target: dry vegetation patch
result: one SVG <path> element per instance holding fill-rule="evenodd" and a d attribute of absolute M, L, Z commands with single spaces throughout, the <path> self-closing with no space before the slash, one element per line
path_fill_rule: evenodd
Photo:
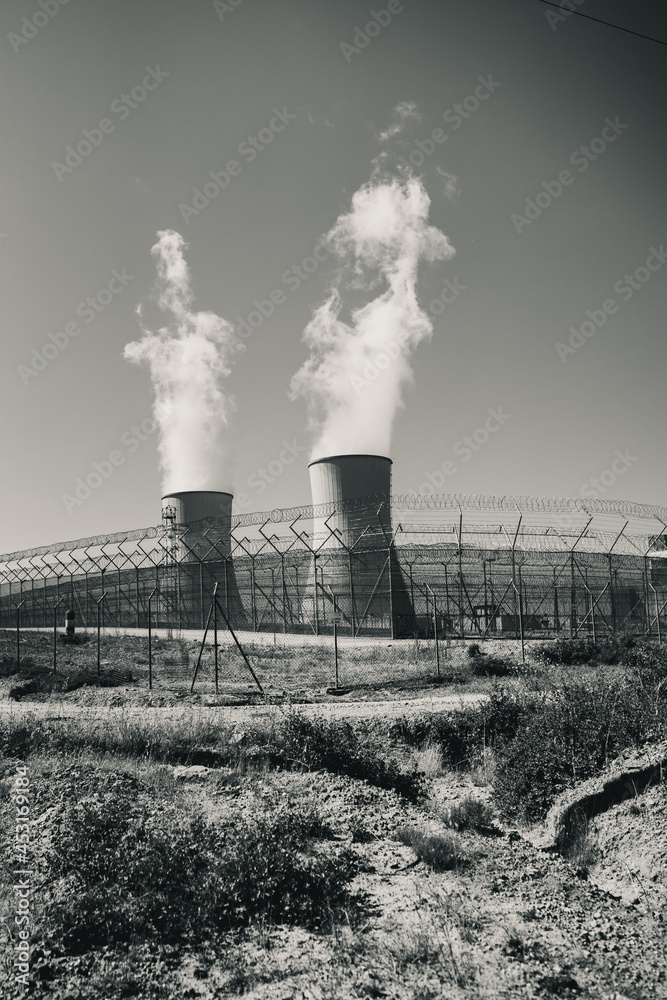
<path fill-rule="evenodd" d="M 558 662 L 492 684 L 488 701 L 456 712 L 354 721 L 307 715 L 294 709 L 236 723 L 198 710 L 175 718 L 96 713 L 66 723 L 17 714 L 1 719 L 2 795 L 9 806 L 14 764 L 26 763 L 31 773 L 32 846 L 36 883 L 32 971 L 36 990 L 57 1000 L 144 997 L 154 1000 L 242 995 L 260 1000 L 388 998 L 392 1000 L 570 996 L 640 999 L 667 996 L 666 908 L 658 891 L 624 902 L 592 884 L 599 861 L 581 862 L 592 832 L 601 858 L 614 873 L 624 865 L 659 889 L 665 874 L 662 841 L 654 830 L 667 817 L 663 785 L 617 807 L 588 829 L 571 862 L 527 843 L 523 821 L 540 819 L 561 789 L 574 786 L 631 746 L 664 737 L 667 664 L 663 651 L 636 642 L 622 648 L 612 674 L 590 663 L 583 670 Z M 12 955 L 11 881 L 6 850 L 2 903 L 6 955 Z M 10 808 L 4 811 L 5 847 L 13 833 Z M 11 964 L 5 959 L 6 995 L 11 996 Z"/>

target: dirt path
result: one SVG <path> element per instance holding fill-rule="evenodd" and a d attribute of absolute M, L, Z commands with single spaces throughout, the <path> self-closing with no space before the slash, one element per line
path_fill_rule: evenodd
<path fill-rule="evenodd" d="M 239 722 L 262 718 L 278 717 L 291 709 L 290 704 L 266 705 L 239 705 L 235 706 L 190 704 L 168 706 L 79 704 L 69 700 L 53 698 L 45 702 L 26 700 L 19 702 L 5 700 L 0 702 L 0 717 L 18 719 L 33 716 L 51 721 L 81 718 L 88 720 L 97 717 L 107 720 L 114 719 L 142 718 L 147 720 L 213 717 L 222 721 Z M 462 707 L 481 703 L 488 696 L 481 694 L 464 694 L 391 701 L 339 701 L 297 705 L 298 710 L 309 716 L 326 716 L 332 718 L 361 718 L 378 716 L 391 717 L 414 714 L 454 711 Z"/>

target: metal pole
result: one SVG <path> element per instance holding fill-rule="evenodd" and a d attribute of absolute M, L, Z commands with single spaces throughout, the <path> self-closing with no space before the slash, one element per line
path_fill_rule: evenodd
<path fill-rule="evenodd" d="M 521 597 L 514 582 L 513 584 L 515 595 L 515 600 L 518 598 L 516 605 L 518 609 L 519 627 L 522 657 L 522 662 L 525 662 L 525 644 L 523 620 L 522 605 Z"/>
<path fill-rule="evenodd" d="M 218 645 L 217 622 L 217 600 L 214 595 L 214 650 L 215 672 L 215 690 L 217 695 L 219 691 L 219 678 L 218 655 Z"/>
<path fill-rule="evenodd" d="M 439 680 L 441 676 L 440 665 L 440 658 L 438 637 L 437 624 L 437 608 L 435 595 L 431 587 L 427 585 L 428 590 L 431 594 L 433 602 L 433 618 L 434 634 L 436 658 L 437 674 Z"/>
<path fill-rule="evenodd" d="M 250 570 L 251 578 L 251 612 L 253 624 L 253 631 L 257 631 L 256 597 L 255 590 L 255 559 L 254 555 L 251 555 L 251 566 Z"/>
<path fill-rule="evenodd" d="M 332 598 L 334 611 L 333 620 L 334 653 L 335 659 L 335 688 L 339 689 L 339 675 L 338 652 L 337 620 L 337 608 L 336 597 L 330 585 L 329 587 Z"/>
<path fill-rule="evenodd" d="M 390 632 L 392 641 L 395 637 L 394 608 L 393 591 L 392 552 L 392 546 L 390 542 L 388 549 L 389 598 L 390 612 Z"/>
<path fill-rule="evenodd" d="M 317 556 L 314 550 L 313 552 L 314 582 L 314 595 L 313 593 L 314 601 L 315 623 L 315 634 L 319 636 L 320 632 L 319 611 L 318 586 L 317 575 Z"/>
<path fill-rule="evenodd" d="M 98 682 L 101 675 L 101 605 L 106 596 L 106 592 L 105 591 L 97 601 L 97 666 Z"/>
<path fill-rule="evenodd" d="M 226 627 L 229 631 L 251 674 L 261 694 L 265 695 L 262 686 L 253 669 L 241 644 L 238 639 L 234 630 L 229 620 L 226 616 L 221 606 L 218 606 Z"/>
<path fill-rule="evenodd" d="M 152 637 L 151 604 L 153 598 L 157 591 L 157 587 L 152 590 L 152 591 L 148 599 L 148 656 L 149 678 L 149 690 L 152 690 Z"/>
<path fill-rule="evenodd" d="M 350 597 L 351 619 L 351 633 L 353 637 L 356 631 L 355 612 L 355 597 L 353 577 L 352 558 L 352 553 L 348 548 L 348 567 L 349 583 Z"/>
<path fill-rule="evenodd" d="M 281 571 L 282 593 L 283 615 L 283 633 L 287 633 L 287 594 L 285 576 L 284 554 L 281 553 Z"/>
<path fill-rule="evenodd" d="M 574 554 L 573 550 L 570 554 L 571 572 L 571 593 L 570 616 L 570 637 L 573 638 L 575 634 L 576 596 L 575 574 L 574 567 Z"/>
<path fill-rule="evenodd" d="M 660 612 L 657 591 L 650 580 L 649 582 L 649 588 L 653 591 L 656 617 L 657 631 L 658 644 L 662 645 L 662 639 L 660 621 Z M 651 633 L 651 626 L 650 619 L 647 614 L 647 618 L 649 623 L 649 636 Z"/>
<path fill-rule="evenodd" d="M 22 600 L 18 605 L 16 609 L 16 657 L 17 667 L 20 667 L 20 611 L 26 600 Z"/>
<path fill-rule="evenodd" d="M 54 606 L 53 627 L 53 672 L 57 673 L 57 614 L 56 614 L 59 604 L 63 602 L 65 598 L 61 598 Z"/>
<path fill-rule="evenodd" d="M 608 552 L 609 570 L 610 595 L 612 622 L 612 628 L 614 635 L 617 631 L 618 626 L 617 617 L 616 599 L 614 591 L 614 583 L 612 563 L 613 555 Z"/>
<path fill-rule="evenodd" d="M 190 691 L 191 695 L 193 692 L 196 679 L 202 656 L 214 607 L 217 601 L 217 593 L 218 583 L 216 582 L 214 586 L 212 605 L 209 610 L 200 649 L 193 674 Z"/>

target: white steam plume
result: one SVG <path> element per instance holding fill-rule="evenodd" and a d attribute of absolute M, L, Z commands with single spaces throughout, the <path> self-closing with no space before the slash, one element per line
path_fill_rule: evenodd
<path fill-rule="evenodd" d="M 402 387 L 413 378 L 410 360 L 413 349 L 432 334 L 432 324 L 417 300 L 416 285 L 419 262 L 449 259 L 455 252 L 444 233 L 427 223 L 430 201 L 420 179 L 382 176 L 378 167 L 371 179 L 354 194 L 350 211 L 340 216 L 327 237 L 334 251 L 343 258 L 346 266 L 325 302 L 315 312 L 303 335 L 311 356 L 292 379 L 290 397 L 304 396 L 308 402 L 310 427 L 316 432 L 312 459 L 339 454 L 363 453 L 389 455 L 393 422 L 402 402 Z M 384 285 L 384 290 L 361 307 L 352 309 L 349 324 L 339 318 L 343 303 L 340 285 L 370 292 Z"/>
<path fill-rule="evenodd" d="M 240 345 L 231 325 L 213 312 L 193 312 L 189 269 L 183 255 L 186 245 L 180 234 L 171 230 L 157 232 L 158 241 L 151 250 L 157 261 L 157 301 L 161 310 L 169 316 L 167 325 L 152 333 L 143 324 L 141 340 L 125 345 L 124 357 L 134 363 L 147 363 L 155 395 L 153 410 L 160 434 L 159 447 L 164 493 L 188 490 L 232 490 L 231 450 L 228 438 L 229 419 L 235 408 L 233 397 L 223 390 L 222 380 L 230 374 L 230 356 Z"/>

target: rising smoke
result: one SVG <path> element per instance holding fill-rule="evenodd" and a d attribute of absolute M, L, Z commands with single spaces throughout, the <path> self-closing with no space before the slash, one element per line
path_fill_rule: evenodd
<path fill-rule="evenodd" d="M 419 262 L 446 260 L 455 252 L 443 232 L 427 224 L 430 200 L 419 178 L 390 176 L 377 164 L 371 179 L 353 195 L 350 211 L 340 216 L 326 238 L 342 262 L 340 273 L 325 302 L 315 312 L 303 335 L 311 355 L 291 381 L 291 397 L 305 396 L 309 410 L 309 423 L 316 436 L 311 459 L 340 454 L 389 454 L 393 422 L 402 402 L 402 388 L 412 379 L 411 354 L 417 345 L 432 334 L 432 324 L 418 302 L 416 287 Z M 362 305 L 351 309 L 349 323 L 339 318 L 347 297 L 356 297 L 360 288 L 366 299 L 379 288 L 384 289 Z"/>
<path fill-rule="evenodd" d="M 232 325 L 213 312 L 193 312 L 189 269 L 183 255 L 186 244 L 178 232 L 167 230 L 157 233 L 158 241 L 151 250 L 157 261 L 156 293 L 158 306 L 168 317 L 167 325 L 153 333 L 142 324 L 142 338 L 125 346 L 124 357 L 134 363 L 148 365 L 155 396 L 153 411 L 160 434 L 159 447 L 164 493 L 188 490 L 232 490 L 232 464 L 228 430 L 230 418 L 235 409 L 233 397 L 223 389 L 222 380 L 230 374 L 230 360 L 234 351 L 243 346 L 234 335 Z"/>

